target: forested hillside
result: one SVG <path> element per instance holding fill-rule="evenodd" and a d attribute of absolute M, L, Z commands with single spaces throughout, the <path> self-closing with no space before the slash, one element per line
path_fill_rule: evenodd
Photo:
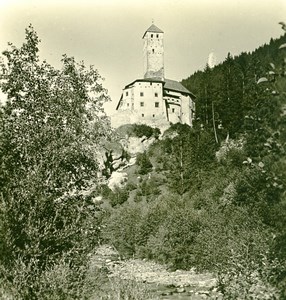
<path fill-rule="evenodd" d="M 107 200 L 111 196 L 113 208 L 106 216 L 102 236 L 104 240 L 114 245 L 123 256 L 135 255 L 168 264 L 171 269 L 196 267 L 198 271 L 206 270 L 218 273 L 218 287 L 226 299 L 286 299 L 286 267 L 285 263 L 286 253 L 286 204 L 285 200 L 286 164 L 285 155 L 286 123 L 285 107 L 286 101 L 285 62 L 286 54 L 285 35 L 250 53 L 244 53 L 234 58 L 229 55 L 223 63 L 212 69 L 208 67 L 184 80 L 183 84 L 196 94 L 197 119 L 193 128 L 183 125 L 175 124 L 143 154 L 138 155 L 136 168 L 129 178 L 138 178 L 127 182 L 125 188 L 104 194 Z"/>
<path fill-rule="evenodd" d="M 220 139 L 224 138 L 229 133 L 231 137 L 235 137 L 249 129 L 250 130 L 254 129 L 255 121 L 269 117 L 269 113 L 271 114 L 272 107 L 268 100 L 270 94 L 279 93 L 275 88 L 276 78 L 285 72 L 285 61 L 284 63 L 285 52 L 278 48 L 286 42 L 285 34 L 277 39 L 271 39 L 269 43 L 262 46 L 250 53 L 243 53 L 234 57 L 229 54 L 223 62 L 212 69 L 207 65 L 203 71 L 198 71 L 186 79 L 181 82 L 197 96 L 196 103 L 196 114 L 198 123 L 203 125 L 208 128 L 213 127 L 214 120 L 216 127 L 222 128 L 217 132 Z M 268 79 L 269 84 L 267 91 L 264 85 L 257 84 L 258 80 L 263 77 Z"/>

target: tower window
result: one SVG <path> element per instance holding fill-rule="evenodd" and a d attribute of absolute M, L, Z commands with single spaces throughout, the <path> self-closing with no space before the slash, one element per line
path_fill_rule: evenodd
<path fill-rule="evenodd" d="M 159 107 L 159 102 L 155 102 L 155 107 Z"/>
<path fill-rule="evenodd" d="M 129 103 L 127 103 L 127 107 L 129 107 Z"/>
<path fill-rule="evenodd" d="M 140 92 L 140 97 L 143 97 L 144 96 L 144 92 Z"/>
<path fill-rule="evenodd" d="M 152 51 L 153 55 L 155 51 L 153 48 Z"/>
<path fill-rule="evenodd" d="M 151 34 L 151 38 L 153 38 L 153 34 Z"/>
<path fill-rule="evenodd" d="M 126 96 L 128 96 L 128 91 L 126 91 Z"/>
<path fill-rule="evenodd" d="M 143 107 L 144 107 L 144 102 L 140 102 L 140 106 Z"/>
<path fill-rule="evenodd" d="M 155 117 L 155 114 L 153 114 L 153 117 Z"/>
<path fill-rule="evenodd" d="M 142 117 L 144 117 L 144 114 L 142 114 Z"/>
<path fill-rule="evenodd" d="M 175 111 L 174 107 L 173 109 L 172 107 L 172 113 L 176 112 Z"/>
<path fill-rule="evenodd" d="M 158 97 L 158 93 L 155 93 L 155 97 Z"/>

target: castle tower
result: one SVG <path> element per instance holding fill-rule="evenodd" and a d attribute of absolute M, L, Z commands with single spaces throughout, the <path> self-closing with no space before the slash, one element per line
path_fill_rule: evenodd
<path fill-rule="evenodd" d="M 144 78 L 156 78 L 164 80 L 164 52 L 163 39 L 164 35 L 163 31 L 153 24 L 146 30 L 143 36 L 144 42 L 143 50 L 144 62 Z"/>

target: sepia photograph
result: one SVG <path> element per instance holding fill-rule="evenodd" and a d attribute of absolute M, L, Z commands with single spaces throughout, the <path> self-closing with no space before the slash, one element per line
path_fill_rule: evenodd
<path fill-rule="evenodd" d="M 279 300 L 286 299 L 286 0 L 102 0 L 0 0 L 0 299 L 9 300 Z"/>

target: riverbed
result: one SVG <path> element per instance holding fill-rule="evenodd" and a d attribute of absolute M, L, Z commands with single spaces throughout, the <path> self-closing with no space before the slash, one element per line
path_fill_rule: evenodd
<path fill-rule="evenodd" d="M 162 300 L 180 300 L 189 299 L 198 300 L 205 299 L 212 295 L 216 295 L 217 299 L 222 299 L 220 294 L 215 290 L 216 281 L 215 276 L 210 273 L 198 273 L 193 267 L 188 270 L 178 270 L 172 271 L 168 270 L 167 266 L 151 261 L 143 259 L 132 259 L 122 260 L 115 249 L 105 244 L 98 249 L 94 258 L 93 259 L 93 264 L 106 268 L 108 271 L 108 276 L 110 279 L 115 278 L 120 278 L 121 280 L 132 281 L 145 284 L 152 293 Z"/>

